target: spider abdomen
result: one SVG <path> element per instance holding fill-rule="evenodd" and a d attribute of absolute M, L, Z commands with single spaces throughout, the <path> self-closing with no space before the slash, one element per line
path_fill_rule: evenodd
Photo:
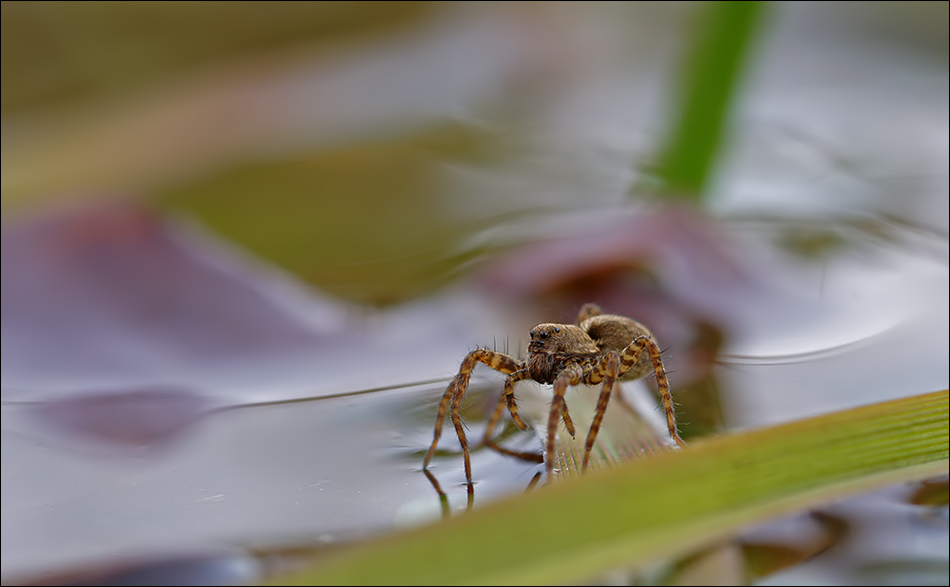
<path fill-rule="evenodd" d="M 656 342 L 650 330 L 640 323 L 625 316 L 601 314 L 592 317 L 581 323 L 581 327 L 594 342 L 603 354 L 613 351 L 622 351 L 638 337 L 644 336 Z M 647 353 L 643 353 L 622 379 L 638 379 L 649 373 L 652 369 L 650 358 Z"/>
<path fill-rule="evenodd" d="M 621 351 L 626 347 L 637 337 L 643 335 L 652 338 L 650 331 L 643 325 L 629 318 L 616 315 L 599 315 L 591 318 L 582 323 L 581 327 L 594 342 L 603 353 L 612 350 Z"/>

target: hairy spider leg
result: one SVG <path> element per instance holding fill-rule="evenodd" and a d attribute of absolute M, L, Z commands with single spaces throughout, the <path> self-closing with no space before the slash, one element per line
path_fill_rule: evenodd
<path fill-rule="evenodd" d="M 467 440 L 461 420 L 460 411 L 465 394 L 469 385 L 472 370 L 478 363 L 482 363 L 495 370 L 504 374 L 509 375 L 521 369 L 523 365 L 514 359 L 504 354 L 487 349 L 477 349 L 467 354 L 460 367 L 459 372 L 448 385 L 440 403 L 435 428 L 433 441 L 424 460 L 423 469 L 426 469 L 434 453 L 441 435 L 446 410 L 448 406 L 463 452 L 466 477 L 468 483 L 472 484 L 470 454 Z"/>
<path fill-rule="evenodd" d="M 500 419 L 506 405 L 506 394 L 503 393 L 499 398 L 491 417 L 486 427 L 483 439 L 483 442 L 487 445 L 495 447 L 495 446 L 491 438 L 494 428 Z"/>
<path fill-rule="evenodd" d="M 529 370 L 525 368 L 511 374 L 507 377 L 504 385 L 503 396 L 505 398 L 510 415 L 517 426 L 523 430 L 527 430 L 528 426 L 519 415 L 516 399 L 514 393 L 514 384 L 525 379 L 530 379 L 530 374 Z M 489 423 L 489 429 L 486 430 L 486 438 L 488 435 L 488 431 L 493 428 L 498 419 Z"/>
<path fill-rule="evenodd" d="M 486 428 L 483 440 L 483 444 L 499 453 L 529 461 L 538 463 L 543 462 L 543 455 L 538 453 L 527 451 L 517 451 L 506 448 L 494 442 L 491 437 L 494 429 L 501 417 L 506 405 L 506 394 L 500 395 L 490 420 Z"/>
<path fill-rule="evenodd" d="M 675 409 L 670 385 L 661 356 L 661 350 L 651 338 L 645 336 L 641 336 L 636 339 L 621 353 L 621 370 L 618 377 L 622 377 L 636 362 L 642 349 L 646 349 L 650 356 L 654 369 L 655 377 L 666 417 L 669 432 L 672 439 L 682 448 L 687 448 L 687 444 L 679 435 L 676 422 Z"/>
<path fill-rule="evenodd" d="M 511 450 L 498 445 L 492 438 L 493 432 L 499 421 L 506 405 L 513 420 L 522 430 L 527 430 L 528 426 L 519 415 L 514 393 L 514 384 L 523 380 L 530 379 L 530 373 L 528 369 L 523 369 L 513 373 L 506 378 L 504 391 L 499 400 L 486 427 L 483 439 L 483 443 L 497 452 L 532 462 L 543 462 L 543 455 L 532 452 Z"/>
<path fill-rule="evenodd" d="M 498 445 L 492 438 L 493 432 L 501 418 L 506 404 L 514 422 L 523 430 L 527 430 L 527 424 L 520 418 L 512 386 L 520 380 L 530 379 L 530 372 L 525 369 L 511 374 L 506 381 L 505 392 L 500 396 L 492 415 L 486 427 L 482 443 L 503 454 L 535 462 L 543 462 L 543 456 L 533 452 L 511 450 Z M 564 402 L 561 414 L 567 430 L 573 439 L 575 435 L 575 426 L 569 414 L 567 406 Z"/>
<path fill-rule="evenodd" d="M 602 310 L 598 305 L 591 303 L 585 303 L 580 309 L 575 323 L 579 325 L 586 320 L 594 316 L 602 314 Z"/>
<path fill-rule="evenodd" d="M 523 420 L 518 413 L 518 409 L 514 393 L 514 384 L 523 380 L 530 379 L 530 373 L 528 369 L 522 369 L 509 375 L 505 381 L 503 394 L 500 396 L 499 401 L 486 428 L 484 436 L 484 442 L 490 445 L 490 438 L 494 429 L 501 417 L 505 404 L 516 425 L 523 430 L 527 430 L 528 426 Z"/>
<path fill-rule="evenodd" d="M 446 389 L 440 402 L 434 433 L 434 439 L 425 457 L 423 465 L 423 470 L 427 469 L 429 463 L 434 453 L 442 432 L 442 427 L 446 409 L 455 393 L 455 389 L 460 375 L 456 375 L 450 382 Z"/>
<path fill-rule="evenodd" d="M 650 357 L 666 418 L 670 436 L 679 446 L 685 448 L 688 444 L 679 436 L 675 418 L 675 410 L 669 382 L 661 356 L 661 350 L 651 338 L 640 335 L 621 352 L 620 359 L 620 368 L 617 378 L 622 378 L 637 362 L 643 350 L 647 351 Z M 606 366 L 602 360 L 596 369 L 590 372 L 586 380 L 589 383 L 597 383 L 602 377 L 597 374 L 603 370 L 606 374 Z M 602 408 L 606 410 L 606 401 L 609 401 L 609 396 L 603 399 L 603 391 L 596 410 L 601 410 L 601 400 L 605 401 Z M 590 435 L 597 432 L 592 428 L 588 435 L 588 441 L 591 445 Z"/>
<path fill-rule="evenodd" d="M 581 382 L 583 375 L 583 370 L 576 364 L 572 364 L 565 367 L 559 374 L 555 380 L 554 387 L 554 394 L 549 415 L 545 456 L 546 471 L 549 481 L 553 476 L 555 457 L 555 441 L 558 425 L 566 411 L 565 393 L 570 386 L 575 386 Z"/>
<path fill-rule="evenodd" d="M 611 351 L 604 356 L 584 378 L 585 383 L 593 385 L 603 381 L 603 386 L 599 396 L 594 416 L 586 440 L 582 463 L 582 471 L 586 471 L 589 463 L 589 457 L 609 402 L 614 384 L 621 368 L 621 355 L 615 351 Z"/>
<path fill-rule="evenodd" d="M 561 415 L 567 431 L 573 439 L 576 436 L 575 431 L 575 427 L 573 422 L 569 414 L 568 407 L 565 400 L 562 404 Z"/>

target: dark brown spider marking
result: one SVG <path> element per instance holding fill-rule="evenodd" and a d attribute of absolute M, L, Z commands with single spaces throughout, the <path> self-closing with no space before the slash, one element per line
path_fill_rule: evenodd
<path fill-rule="evenodd" d="M 438 444 L 447 409 L 463 450 L 465 472 L 468 485 L 472 484 L 470 451 L 460 414 L 462 403 L 469 384 L 472 371 L 479 362 L 507 376 L 502 395 L 485 430 L 484 444 L 501 449 L 490 439 L 506 405 L 514 423 L 524 430 L 528 426 L 519 415 L 514 394 L 514 383 L 528 379 L 555 386 L 548 420 L 544 459 L 548 480 L 553 477 L 557 426 L 562 419 L 569 433 L 574 436 L 575 430 L 564 399 L 567 389 L 582 383 L 592 385 L 603 383 L 592 423 L 586 439 L 582 467 L 585 471 L 615 383 L 619 379 L 639 379 L 653 372 L 655 376 L 671 437 L 681 447 L 687 446 L 677 432 L 674 406 L 669 383 L 661 357 L 661 351 L 649 330 L 641 324 L 624 316 L 605 314 L 594 304 L 585 304 L 580 310 L 575 324 L 542 323 L 531 329 L 527 360 L 519 361 L 505 354 L 484 348 L 471 351 L 464 359 L 457 374 L 449 384 L 440 402 L 432 443 L 424 459 L 423 470 L 427 468 Z M 500 449 L 505 453 L 520 456 L 524 454 Z"/>

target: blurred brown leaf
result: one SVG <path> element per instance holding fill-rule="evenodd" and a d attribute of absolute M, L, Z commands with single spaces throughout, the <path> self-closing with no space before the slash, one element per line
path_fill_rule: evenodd
<path fill-rule="evenodd" d="M 249 2 L 227 6 L 214 2 L 163 3 L 143 2 L 4 2 L 2 6 L 2 111 L 99 97 L 105 93 L 132 87 L 179 70 L 199 68 L 216 61 L 255 54 L 260 51 L 305 43 L 333 41 L 411 22 L 427 12 L 427 2 Z"/>
<path fill-rule="evenodd" d="M 928 480 L 921 483 L 918 486 L 908 499 L 909 503 L 917 505 L 940 506 L 947 506 L 950 501 L 950 479 L 945 477 Z"/>
<path fill-rule="evenodd" d="M 98 372 L 114 373 L 170 370 L 175 366 L 257 353 L 274 353 L 315 343 L 319 338 L 267 297 L 263 277 L 222 263 L 207 251 L 200 251 L 152 213 L 129 203 L 104 203 L 68 209 L 3 227 L 2 240 L 2 304 L 3 358 L 5 385 L 38 373 L 76 376 Z"/>
<path fill-rule="evenodd" d="M 101 203 L 61 210 L 5 226 L 2 235 L 2 352 L 4 400 L 44 400 L 39 403 L 25 402 L 32 423 L 74 444 L 78 439 L 102 447 L 138 447 L 170 438 L 217 406 L 211 399 L 190 385 L 169 385 L 161 383 L 196 379 L 195 370 L 217 365 L 222 374 L 238 361 L 320 348 L 320 333 L 280 306 L 268 292 L 268 277 L 215 256 L 211 247 L 203 248 L 154 213 L 130 203 Z M 49 398 L 50 388 L 61 390 Z"/>

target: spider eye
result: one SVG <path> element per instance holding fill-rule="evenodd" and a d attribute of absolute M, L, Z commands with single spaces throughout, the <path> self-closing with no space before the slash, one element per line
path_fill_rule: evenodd
<path fill-rule="evenodd" d="M 541 339 L 545 339 L 548 337 L 548 333 L 546 330 L 542 330 L 538 332 L 538 337 Z"/>
<path fill-rule="evenodd" d="M 536 332 L 535 330 L 531 330 L 529 334 L 529 335 L 531 338 L 535 338 L 536 334 Z"/>
<path fill-rule="evenodd" d="M 555 333 L 559 333 L 560 332 L 559 327 L 555 327 L 554 330 Z"/>

